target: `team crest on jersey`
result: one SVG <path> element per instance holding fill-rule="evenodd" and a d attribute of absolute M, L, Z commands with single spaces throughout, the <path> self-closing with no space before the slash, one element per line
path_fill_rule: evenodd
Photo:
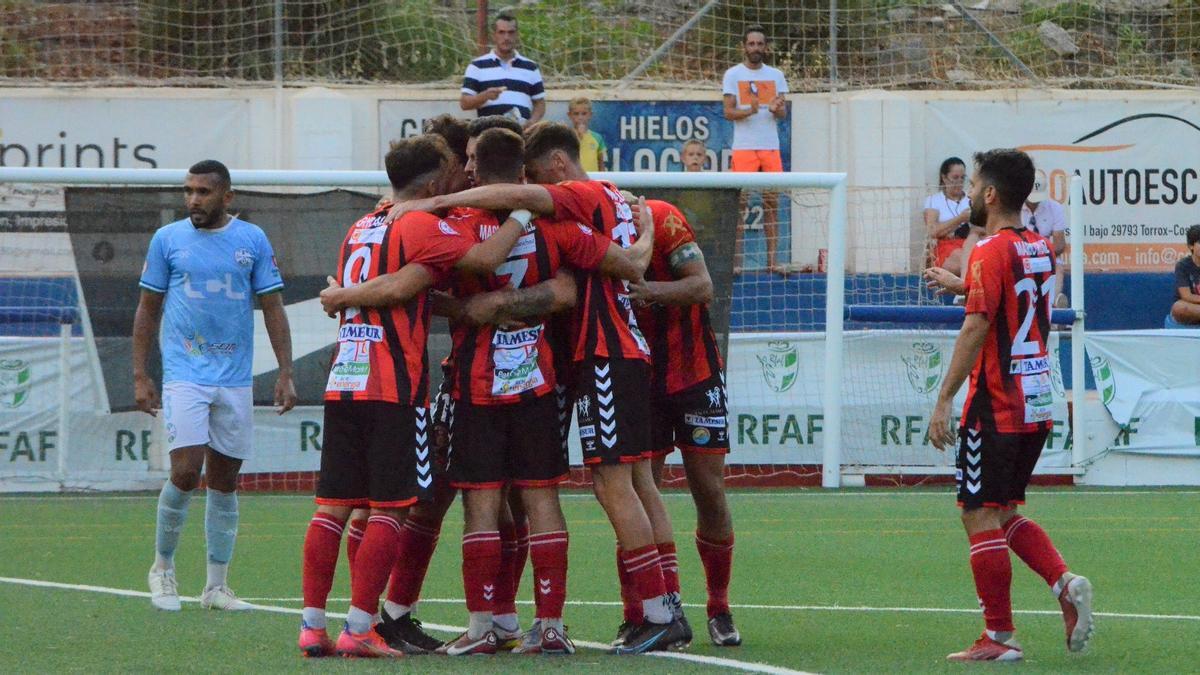
<path fill-rule="evenodd" d="M 457 231 L 444 220 L 439 220 L 438 223 L 439 230 L 444 234 L 450 236 L 459 236 L 459 232 Z"/>
<path fill-rule="evenodd" d="M 941 381 L 943 360 L 941 350 L 932 343 L 921 342 L 912 344 L 912 352 L 907 356 L 900 356 L 906 367 L 907 378 L 915 392 L 922 394 L 926 394 L 935 390 Z"/>
<path fill-rule="evenodd" d="M 246 248 L 239 248 L 235 251 L 234 256 L 235 261 L 239 266 L 248 267 L 254 263 L 254 255 L 252 251 Z"/>
<path fill-rule="evenodd" d="M 783 392 L 789 390 L 795 383 L 798 373 L 798 348 L 789 341 L 770 341 L 768 345 L 768 351 L 764 354 L 755 355 L 761 366 L 764 380 L 768 387 L 776 392 Z"/>

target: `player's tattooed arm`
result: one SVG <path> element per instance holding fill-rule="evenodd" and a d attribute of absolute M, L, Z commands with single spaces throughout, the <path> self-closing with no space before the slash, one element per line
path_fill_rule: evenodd
<path fill-rule="evenodd" d="M 643 304 L 657 304 L 681 306 L 710 303 L 713 298 L 713 284 L 700 249 L 695 242 L 688 242 L 673 250 L 668 257 L 672 272 L 676 279 L 669 281 L 644 281 L 631 284 L 631 298 Z"/>
<path fill-rule="evenodd" d="M 463 309 L 463 319 L 472 325 L 497 324 L 522 320 L 532 317 L 539 317 L 573 308 L 576 301 L 576 286 L 573 274 L 568 270 L 562 268 L 554 278 L 527 288 L 517 289 L 507 289 L 474 295 L 466 300 Z"/>
<path fill-rule="evenodd" d="M 444 291 L 431 290 L 429 295 L 431 303 L 431 312 L 435 315 L 446 317 L 452 324 L 459 321 L 463 318 L 464 302 L 460 299 Z"/>
<path fill-rule="evenodd" d="M 638 237 L 636 242 L 626 250 L 631 260 L 642 275 L 649 266 L 652 256 L 655 231 L 653 216 L 650 209 L 646 205 L 644 197 L 639 197 L 633 208 Z"/>

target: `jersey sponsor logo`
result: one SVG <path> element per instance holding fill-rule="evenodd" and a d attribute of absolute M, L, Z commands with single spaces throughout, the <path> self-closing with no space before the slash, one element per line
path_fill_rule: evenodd
<path fill-rule="evenodd" d="M 1012 242 L 1017 255 L 1024 257 L 1049 256 L 1051 253 L 1044 238 L 1031 242 L 1021 240 L 1017 240 Z"/>
<path fill-rule="evenodd" d="M 536 252 L 536 240 L 534 234 L 525 234 L 518 238 L 518 239 L 509 253 L 508 258 L 520 256 L 525 256 Z"/>
<path fill-rule="evenodd" d="M 724 398 L 722 388 L 718 386 L 719 387 L 712 387 L 705 392 L 710 408 L 715 408 L 720 407 Z"/>
<path fill-rule="evenodd" d="M 380 326 L 365 324 L 344 324 L 339 330 L 338 342 L 355 342 L 359 341 L 382 342 L 383 338 L 382 328 Z"/>
<path fill-rule="evenodd" d="M 1045 256 L 1037 256 L 1039 257 L 1025 258 L 1022 259 L 1023 269 L 1026 274 L 1030 274 L 1050 272 L 1052 268 L 1051 259 Z"/>
<path fill-rule="evenodd" d="M 1052 388 L 1049 373 L 1045 371 L 1037 373 L 1019 376 L 1025 405 L 1025 424 L 1048 421 L 1052 419 Z"/>
<path fill-rule="evenodd" d="M 234 254 L 234 259 L 237 264 L 243 267 L 249 267 L 253 265 L 255 257 L 252 251 L 246 248 L 238 248 Z"/>
<path fill-rule="evenodd" d="M 1045 372 L 1051 369 L 1048 357 L 1039 357 L 1037 358 L 1015 359 L 1010 363 L 1009 370 L 1009 374 L 1031 374 Z"/>
<path fill-rule="evenodd" d="M 580 439 L 585 439 L 594 438 L 596 434 L 594 425 L 585 425 L 578 428 L 580 429 L 578 431 Z"/>
<path fill-rule="evenodd" d="M 349 243 L 353 245 L 362 245 L 379 244 L 383 242 L 387 232 L 387 228 L 370 224 L 368 226 L 354 230 L 349 237 Z"/>
<path fill-rule="evenodd" d="M 700 427 L 693 429 L 691 436 L 693 441 L 698 445 L 705 445 L 710 441 L 711 435 L 707 429 Z"/>
<path fill-rule="evenodd" d="M 905 364 L 907 377 L 911 387 L 918 393 L 925 394 L 932 392 L 940 383 L 942 376 L 942 352 L 934 344 L 925 342 L 912 343 L 912 353 L 907 356 L 901 356 L 901 360 Z"/>
<path fill-rule="evenodd" d="M 798 373 L 798 348 L 789 341 L 770 341 L 768 345 L 768 351 L 764 354 L 757 354 L 756 357 L 760 364 L 764 380 L 768 387 L 776 392 L 783 392 L 789 390 L 795 383 Z"/>
<path fill-rule="evenodd" d="M 531 346 L 537 343 L 542 331 L 543 327 L 540 323 L 539 325 L 533 327 L 514 331 L 505 331 L 499 330 L 495 331 L 492 342 L 497 347 L 511 348 L 521 346 Z"/>
<path fill-rule="evenodd" d="M 354 391 L 366 391 L 370 373 L 370 344 L 363 341 L 347 341 L 340 343 L 337 356 L 330 370 L 326 391 L 331 392 Z"/>
<path fill-rule="evenodd" d="M 581 418 L 587 418 L 590 416 L 591 406 L 590 397 L 587 395 L 583 395 L 575 402 L 577 415 Z"/>
<path fill-rule="evenodd" d="M 684 421 L 687 425 L 699 427 L 722 428 L 726 426 L 727 420 L 725 416 L 707 416 L 688 413 L 684 415 Z"/>
<path fill-rule="evenodd" d="M 539 325 L 530 328 L 513 331 L 496 330 L 493 336 L 493 361 L 495 365 L 492 388 L 492 395 L 507 395 L 516 394 L 533 389 L 545 383 L 545 378 L 540 368 L 538 360 L 539 353 L 537 347 L 543 326 Z"/>

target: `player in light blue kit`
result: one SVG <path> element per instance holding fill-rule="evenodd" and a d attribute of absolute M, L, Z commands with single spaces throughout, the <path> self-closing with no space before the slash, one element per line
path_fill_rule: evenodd
<path fill-rule="evenodd" d="M 154 335 L 158 334 L 163 367 L 162 404 L 172 471 L 159 496 L 156 531 L 156 558 L 148 576 L 152 603 L 158 609 L 176 611 L 181 609 L 173 558 L 184 524 L 191 496 L 198 486 L 203 467 L 207 482 L 205 525 L 208 558 L 207 581 L 200 603 L 204 608 L 228 610 L 250 609 L 230 591 L 226 580 L 238 524 L 237 476 L 243 461 L 249 456 L 253 437 L 252 414 L 253 298 L 258 295 L 271 345 L 280 367 L 273 397 L 281 415 L 295 405 L 290 330 L 282 299 L 283 283 L 269 242 L 261 228 L 226 213 L 233 196 L 229 172 L 222 163 L 210 159 L 191 166 L 185 181 L 185 203 L 190 217 L 161 227 L 153 235 L 140 281 L 142 289 L 133 327 L 133 360 L 136 407 L 152 415 L 161 406 L 156 386 L 145 369 Z"/>

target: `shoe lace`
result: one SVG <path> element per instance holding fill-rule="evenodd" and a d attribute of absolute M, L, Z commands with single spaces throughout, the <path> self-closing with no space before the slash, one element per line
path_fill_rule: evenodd
<path fill-rule="evenodd" d="M 172 595 L 178 595 L 176 577 L 169 572 L 162 575 L 162 587 L 165 594 Z"/>

